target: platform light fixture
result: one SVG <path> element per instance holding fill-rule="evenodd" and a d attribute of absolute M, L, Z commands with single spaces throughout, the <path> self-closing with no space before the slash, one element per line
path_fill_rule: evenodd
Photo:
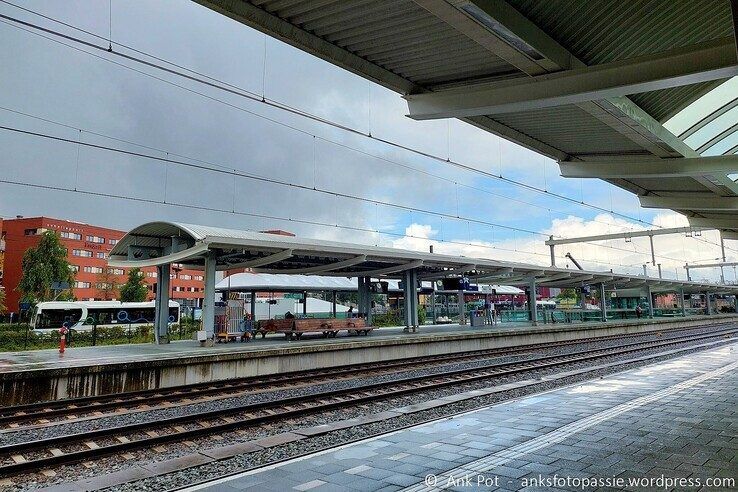
<path fill-rule="evenodd" d="M 532 59 L 537 61 L 545 58 L 542 54 L 529 44 L 491 16 L 481 8 L 472 3 L 464 3 L 458 7 L 481 25 L 514 48 Z"/>

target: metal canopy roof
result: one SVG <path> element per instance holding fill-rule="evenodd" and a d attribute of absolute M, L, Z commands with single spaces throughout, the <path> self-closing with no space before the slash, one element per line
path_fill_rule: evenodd
<path fill-rule="evenodd" d="M 563 175 L 599 177 L 641 196 L 714 198 L 738 196 L 738 185 L 726 175 L 725 165 L 738 172 L 738 158 L 723 160 L 723 168 L 700 170 L 699 153 L 662 125 L 667 119 L 728 78 L 738 74 L 735 33 L 737 6 L 729 0 L 602 0 L 590 1 L 550 0 L 324 0 L 307 2 L 294 0 L 194 0 L 198 3 L 407 96 L 411 117 L 418 119 L 455 117 L 562 162 Z M 712 212 L 671 201 L 664 205 L 696 219 L 691 225 L 738 230 L 738 218 L 731 203 L 728 211 Z M 689 170 L 654 177 L 617 172 L 623 159 L 644 167 L 658 161 L 666 170 L 685 158 L 694 159 Z M 602 168 L 612 172 L 598 174 Z"/>
<path fill-rule="evenodd" d="M 286 292 L 319 291 L 358 291 L 358 279 L 352 280 L 346 277 L 325 277 L 310 275 L 267 274 L 249 273 L 238 273 L 225 278 L 216 284 L 216 291 L 247 291 L 267 292 L 271 291 Z"/>
<path fill-rule="evenodd" d="M 329 277 L 313 275 L 268 274 L 257 273 L 239 273 L 229 276 L 217 283 L 215 287 L 216 291 L 267 292 L 338 291 L 358 291 L 358 278 L 342 277 Z M 512 286 L 489 285 L 490 291 L 467 291 L 471 293 L 493 293 L 503 295 L 512 295 L 523 294 L 522 290 Z M 388 292 L 399 293 L 404 292 L 399 286 L 399 281 L 392 279 L 382 279 L 388 283 Z M 422 282 L 422 288 L 432 289 L 431 281 Z"/>
<path fill-rule="evenodd" d="M 404 271 L 417 268 L 419 280 L 432 280 L 456 276 L 467 276 L 475 283 L 518 285 L 528 284 L 533 277 L 539 286 L 572 287 L 603 282 L 609 289 L 651 286 L 655 290 L 671 290 L 684 288 L 686 292 L 698 292 L 702 291 L 738 293 L 738 286 L 706 284 L 592 271 L 574 270 L 495 260 L 409 251 L 383 247 L 355 245 L 331 241 L 307 239 L 262 233 L 170 222 L 152 222 L 134 228 L 117 243 L 110 253 L 109 265 L 121 267 L 149 266 L 179 263 L 194 268 L 203 268 L 206 255 L 216 256 L 216 269 L 250 268 L 257 273 L 343 277 L 367 276 L 377 278 L 401 278 Z"/>

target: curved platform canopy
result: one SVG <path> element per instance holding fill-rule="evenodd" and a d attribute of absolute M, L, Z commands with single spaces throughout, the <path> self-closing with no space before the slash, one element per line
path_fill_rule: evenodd
<path fill-rule="evenodd" d="M 690 217 L 692 225 L 738 231 L 738 186 L 729 175 L 738 171 L 738 155 L 712 156 L 704 142 L 694 147 L 685 142 L 685 135 L 675 134 L 664 124 L 693 102 L 738 73 L 736 38 L 737 2 L 729 0 L 599 0 L 595 2 L 558 0 L 325 0 L 312 2 L 289 0 L 195 0 L 200 4 L 406 96 L 411 119 L 457 118 L 559 161 L 563 176 L 600 178 L 647 199 L 643 205 L 676 210 Z"/>
<path fill-rule="evenodd" d="M 181 264 L 189 268 L 204 269 L 206 257 L 215 262 L 215 269 L 249 268 L 258 273 L 336 277 L 368 277 L 382 279 L 401 279 L 405 271 L 415 270 L 420 281 L 464 276 L 477 284 L 528 285 L 533 279 L 539 286 L 572 287 L 593 284 L 603 284 L 609 289 L 640 287 L 650 286 L 654 291 L 683 289 L 687 292 L 738 293 L 738 286 L 717 285 L 592 271 L 573 270 L 489 259 L 426 253 L 382 247 L 358 245 L 336 242 L 171 222 L 152 222 L 134 228 L 115 245 L 110 254 L 109 265 L 120 267 L 135 267 L 165 265 L 173 263 Z"/>
<path fill-rule="evenodd" d="M 323 291 L 356 292 L 359 287 L 357 278 L 343 277 L 329 277 L 313 275 L 267 274 L 261 273 L 239 273 L 228 276 L 215 285 L 215 291 L 256 292 L 284 292 Z M 474 290 L 468 290 L 467 293 L 507 295 L 515 295 L 524 294 L 522 290 L 512 286 L 483 284 L 482 288 L 476 285 Z M 386 279 L 389 293 L 403 293 L 398 280 Z M 428 290 L 432 289 L 432 282 L 423 280 L 420 287 Z"/>

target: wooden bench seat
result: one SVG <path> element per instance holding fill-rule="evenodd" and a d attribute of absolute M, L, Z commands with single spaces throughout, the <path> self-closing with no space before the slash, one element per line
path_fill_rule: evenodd
<path fill-rule="evenodd" d="M 322 333 L 324 337 L 334 337 L 342 330 L 354 331 L 357 335 L 362 334 L 367 335 L 374 328 L 366 326 L 365 320 L 361 318 L 333 319 L 335 318 L 307 318 L 299 319 L 294 319 L 265 320 L 260 322 L 258 331 L 264 338 L 267 333 L 283 333 L 289 338 L 301 338 L 302 334 L 307 333 Z"/>
<path fill-rule="evenodd" d="M 294 319 L 271 319 L 267 320 L 259 321 L 259 327 L 257 331 L 262 335 L 263 339 L 267 333 L 286 333 L 284 332 L 292 331 L 294 323 Z"/>

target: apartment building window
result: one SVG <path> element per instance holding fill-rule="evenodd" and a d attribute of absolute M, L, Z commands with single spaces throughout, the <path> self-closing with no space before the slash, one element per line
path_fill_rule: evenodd
<path fill-rule="evenodd" d="M 201 275 L 195 275 L 194 278 L 196 281 L 203 281 L 204 279 L 205 278 Z"/>
<path fill-rule="evenodd" d="M 96 252 L 96 258 L 101 259 L 105 259 L 106 257 L 106 253 L 102 252 L 98 252 L 97 254 Z"/>
<path fill-rule="evenodd" d="M 69 269 L 74 273 L 77 273 L 79 270 L 79 266 L 75 265 L 69 265 Z"/>
<path fill-rule="evenodd" d="M 116 275 L 122 275 L 126 272 L 122 269 L 118 268 L 109 268 L 108 271 L 109 274 Z"/>
<path fill-rule="evenodd" d="M 74 288 L 83 289 L 90 288 L 91 284 L 90 282 L 76 281 L 75 280 L 74 287 Z"/>
<path fill-rule="evenodd" d="M 34 229 L 36 228 L 32 229 L 25 229 L 24 234 L 26 236 L 30 236 L 37 235 L 38 233 L 38 229 Z"/>
<path fill-rule="evenodd" d="M 157 272 L 155 271 L 149 271 L 151 272 L 146 272 L 146 276 L 150 278 L 156 278 L 157 276 Z"/>
<path fill-rule="evenodd" d="M 82 238 L 81 234 L 71 232 L 67 231 L 64 231 L 60 232 L 60 237 L 64 239 L 77 240 L 81 240 Z"/>
<path fill-rule="evenodd" d="M 109 244 L 114 246 L 115 245 L 120 241 L 116 239 L 109 239 L 108 242 Z"/>
<path fill-rule="evenodd" d="M 74 249 L 73 252 L 73 256 L 91 258 L 93 255 L 91 251 L 85 250 Z"/>
<path fill-rule="evenodd" d="M 86 238 L 87 241 L 93 243 L 103 244 L 105 243 L 105 239 L 101 237 L 92 235 L 87 235 Z"/>
<path fill-rule="evenodd" d="M 182 280 L 191 280 L 192 278 L 192 276 L 188 274 L 180 274 L 179 277 Z"/>
<path fill-rule="evenodd" d="M 97 274 L 102 273 L 103 269 L 100 267 L 89 266 L 85 266 L 83 269 L 85 273 L 93 273 Z"/>

